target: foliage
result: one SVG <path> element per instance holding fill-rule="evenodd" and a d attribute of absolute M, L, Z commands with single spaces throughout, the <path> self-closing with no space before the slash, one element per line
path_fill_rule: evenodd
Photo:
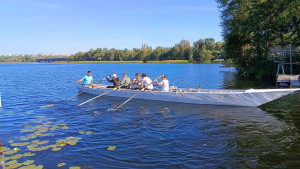
<path fill-rule="evenodd" d="M 208 63 L 213 59 L 224 58 L 223 46 L 223 42 L 217 42 L 212 38 L 208 38 L 206 39 L 201 39 L 193 44 L 193 47 L 188 40 L 181 40 L 180 43 L 176 44 L 171 48 L 159 46 L 153 49 L 145 44 L 143 44 L 141 49 L 135 48 L 131 50 L 127 49 L 122 50 L 118 50 L 113 48 L 108 50 L 107 48 L 103 48 L 91 49 L 87 52 L 79 52 L 75 54 L 70 56 L 68 59 L 69 62 L 76 61 L 102 61 L 100 62 L 109 61 L 141 61 L 151 63 L 153 60 L 155 64 L 155 61 L 176 60 L 188 60 L 189 62 Z"/>
<path fill-rule="evenodd" d="M 216 0 L 219 4 L 219 8 L 221 11 L 223 34 L 225 40 L 224 49 L 226 55 L 226 59 L 232 59 L 236 67 L 240 71 L 249 71 L 259 76 L 267 75 L 275 71 L 275 64 L 268 59 L 270 47 L 279 45 L 282 46 L 291 45 L 296 46 L 300 44 L 300 1 L 292 0 Z"/>

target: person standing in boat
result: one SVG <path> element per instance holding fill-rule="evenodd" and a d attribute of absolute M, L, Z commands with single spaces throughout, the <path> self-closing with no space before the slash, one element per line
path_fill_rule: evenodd
<path fill-rule="evenodd" d="M 158 77 L 162 79 L 163 80 L 159 83 L 157 79 L 156 80 L 157 85 L 160 86 L 161 86 L 162 90 L 162 91 L 167 92 L 169 92 L 169 82 L 166 77 L 166 75 L 165 75 Z"/>
<path fill-rule="evenodd" d="M 77 81 L 77 84 L 81 82 L 82 81 L 83 81 L 83 85 L 90 86 L 94 86 L 93 81 L 93 77 L 91 75 L 91 71 L 88 71 L 88 74 L 81 79 Z"/>
<path fill-rule="evenodd" d="M 143 87 L 143 81 L 140 77 L 140 73 L 136 73 L 135 75 L 136 79 L 133 79 L 131 82 L 133 88 L 136 89 L 142 89 Z M 136 86 L 136 87 L 133 86 L 137 85 Z"/>
<path fill-rule="evenodd" d="M 148 90 L 152 90 L 153 88 L 152 80 L 148 77 L 147 76 L 144 72 L 142 75 L 143 79 L 143 83 L 144 87 Z"/>
<path fill-rule="evenodd" d="M 106 76 L 106 79 L 110 82 L 115 84 L 112 86 L 107 86 L 107 88 L 118 88 L 120 85 L 120 81 L 116 74 L 111 75 L 109 76 L 113 79 L 109 80 Z"/>
<path fill-rule="evenodd" d="M 130 81 L 131 83 L 130 78 L 127 74 L 128 73 L 123 73 L 123 81 L 122 79 L 120 86 L 121 84 L 121 87 L 129 89 L 130 87 Z"/>

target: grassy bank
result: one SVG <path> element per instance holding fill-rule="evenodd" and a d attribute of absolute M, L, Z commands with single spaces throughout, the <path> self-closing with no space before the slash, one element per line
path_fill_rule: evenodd
<path fill-rule="evenodd" d="M 142 61 L 72 61 L 70 62 L 54 62 L 57 63 L 145 63 Z M 188 60 L 164 60 L 162 61 L 146 61 L 146 63 L 188 63 Z"/>
<path fill-rule="evenodd" d="M 143 63 L 143 61 L 70 61 L 72 62 L 67 62 L 70 63 Z M 65 63 L 67 63 L 66 61 Z"/>
<path fill-rule="evenodd" d="M 189 63 L 188 60 L 164 60 L 162 61 L 148 61 L 145 63 Z"/>

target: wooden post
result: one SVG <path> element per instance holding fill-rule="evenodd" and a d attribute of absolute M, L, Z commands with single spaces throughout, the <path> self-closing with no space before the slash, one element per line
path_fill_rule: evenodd
<path fill-rule="evenodd" d="M 292 48 L 290 44 L 290 75 L 292 75 Z"/>

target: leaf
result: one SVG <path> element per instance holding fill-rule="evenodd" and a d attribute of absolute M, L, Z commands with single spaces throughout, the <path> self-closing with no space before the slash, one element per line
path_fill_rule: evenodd
<path fill-rule="evenodd" d="M 84 134 L 86 132 L 83 131 L 79 131 L 80 134 Z"/>
<path fill-rule="evenodd" d="M 110 146 L 106 149 L 110 151 L 117 149 L 116 148 L 116 146 Z"/>
<path fill-rule="evenodd" d="M 87 131 L 86 134 L 91 134 L 93 132 L 91 131 Z"/>
<path fill-rule="evenodd" d="M 66 165 L 66 163 L 60 163 L 56 166 L 59 167 L 61 167 Z"/>

